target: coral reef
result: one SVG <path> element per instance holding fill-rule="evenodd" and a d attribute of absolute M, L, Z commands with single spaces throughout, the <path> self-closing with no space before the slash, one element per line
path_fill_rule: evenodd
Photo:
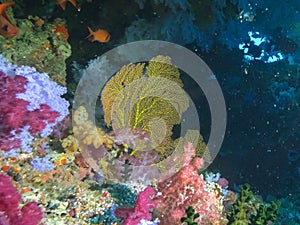
<path fill-rule="evenodd" d="M 88 114 L 85 108 L 81 106 L 74 112 L 73 119 L 74 123 L 73 130 L 74 135 L 77 139 L 79 143 L 86 145 L 92 145 L 96 149 L 103 145 L 108 148 L 112 148 L 113 139 L 107 134 L 98 127 L 97 127 L 89 120 L 88 119 Z"/>
<path fill-rule="evenodd" d="M 181 121 L 181 116 L 188 106 L 188 100 L 181 90 L 183 85 L 177 68 L 171 65 L 171 58 L 164 56 L 155 57 L 149 62 L 126 65 L 105 84 L 109 68 L 115 59 L 98 58 L 90 62 L 84 71 L 74 68 L 79 78 L 74 82 L 74 71 L 68 75 L 69 96 L 75 93 L 79 95 L 97 85 L 97 92 L 103 88 L 101 99 L 104 109 L 99 109 L 100 102 L 93 111 L 78 104 L 72 116 L 73 128 L 67 123 L 68 103 L 61 97 L 67 90 L 55 84 L 66 85 L 66 60 L 71 54 L 69 39 L 76 45 L 74 58 L 81 63 L 123 42 L 119 38 L 124 34 L 127 41 L 146 39 L 161 39 L 188 46 L 201 56 L 207 51 L 213 66 L 212 55 L 225 55 L 234 62 L 231 54 L 235 51 L 239 69 L 224 79 L 231 83 L 227 91 L 232 94 L 228 105 L 231 112 L 239 108 L 236 115 L 227 118 L 241 121 L 239 128 L 230 130 L 227 135 L 240 134 L 233 142 L 240 147 L 244 147 L 242 141 L 256 142 L 240 128 L 251 118 L 241 119 L 240 115 L 245 114 L 241 107 L 244 102 L 251 109 L 261 107 L 269 129 L 277 132 L 272 138 L 263 141 L 271 143 L 266 152 L 275 155 L 279 152 L 270 140 L 279 137 L 290 165 L 298 171 L 288 172 L 296 181 L 299 171 L 297 153 L 297 121 L 284 116 L 284 110 L 297 116 L 297 98 L 299 94 L 297 77 L 299 57 L 295 59 L 300 41 L 299 36 L 299 4 L 297 0 L 276 2 L 269 0 L 258 3 L 250 0 L 148 0 L 125 1 L 119 4 L 118 0 L 108 1 L 76 0 L 82 11 L 68 5 L 64 11 L 52 1 L 41 1 L 35 5 L 25 6 L 29 1 L 17 0 L 13 10 L 19 11 L 18 19 L 14 19 L 10 8 L 7 13 L 19 30 L 18 36 L 10 39 L 0 38 L 0 51 L 8 60 L 0 58 L 0 224 L 82 224 L 120 225 L 123 220 L 126 225 L 189 224 L 299 224 L 298 193 L 291 193 L 281 209 L 279 221 L 275 222 L 279 205 L 276 201 L 267 204 L 245 186 L 236 194 L 228 189 L 229 182 L 218 173 L 201 172 L 203 163 L 212 160 L 199 131 L 189 131 L 182 138 L 172 133 Z M 85 40 L 87 23 L 94 27 L 100 26 L 107 27 L 112 35 L 110 44 L 90 43 Z M 281 74 L 273 69 L 264 73 L 259 70 L 265 66 L 263 58 L 272 63 L 280 58 Z M 265 139 L 268 133 L 260 131 L 261 127 L 251 122 L 251 132 Z M 243 52 L 238 51 L 239 43 L 244 43 L 243 50 L 257 61 L 242 62 Z M 92 93 L 88 93 L 81 100 L 86 106 L 97 101 Z M 247 179 L 259 180 L 255 172 L 265 165 L 257 163 Z M 297 65 L 292 73 L 282 66 L 286 60 Z M 75 87 L 81 76 L 92 77 L 84 86 Z M 289 133 L 285 132 L 293 122 L 292 138 L 286 139 Z M 282 195 L 285 189 L 290 193 L 289 184 L 284 181 L 285 187 L 278 191 Z M 267 40 L 258 46 L 254 44 L 256 39 Z M 245 158 L 246 153 L 243 149 L 237 159 Z M 279 118 L 282 123 L 275 127 L 274 118 Z M 241 93 L 245 99 L 234 103 Z M 268 169 L 268 176 L 278 175 Z M 96 112 L 96 123 L 90 116 Z M 277 112 L 281 117 L 277 117 L 269 112 Z M 281 166 L 277 164 L 276 168 L 286 172 Z M 257 70 L 253 70 L 253 65 L 259 65 Z M 237 89 L 248 86 L 250 90 Z M 253 150 L 262 148 L 252 145 Z M 65 19 L 56 19 L 57 14 Z M 228 66 L 221 65 L 222 71 Z M 36 68 L 25 67 L 21 65 L 28 65 Z M 42 210 L 46 216 L 42 219 Z M 241 71 L 245 76 L 238 76 Z"/>
<path fill-rule="evenodd" d="M 49 160 L 55 167 L 50 170 L 43 170 L 31 167 L 33 154 L 20 154 L 17 158 L 13 157 L 7 158 L 0 157 L 0 174 L 7 173 L 16 183 L 16 187 L 23 195 L 24 202 L 33 201 L 37 202 L 47 216 L 42 219 L 43 224 L 78 224 L 88 225 L 90 220 L 101 215 L 118 201 L 116 196 L 112 197 L 109 192 L 110 190 L 106 187 L 95 189 L 92 187 L 97 183 L 91 179 L 93 174 L 89 169 L 75 164 L 74 157 L 70 154 L 58 154 L 52 146 L 47 153 Z M 44 167 L 47 165 L 39 165 Z M 84 178 L 87 181 L 83 182 Z M 1 187 L 0 194 L 2 189 Z M 0 206 L 1 208 L 1 199 Z"/>
<path fill-rule="evenodd" d="M 52 80 L 64 86 L 66 85 L 66 66 L 65 61 L 71 54 L 71 47 L 66 40 L 67 37 L 62 32 L 58 32 L 57 29 L 66 26 L 64 19 L 56 19 L 52 22 L 46 22 L 41 18 L 29 16 L 27 19 L 16 19 L 17 25 L 19 29 L 19 33 L 17 37 L 9 39 L 5 39 L 4 37 L 0 37 L 0 51 L 2 55 L 8 59 L 11 63 L 19 65 L 25 65 L 35 67 L 38 72 L 47 72 Z"/>
<path fill-rule="evenodd" d="M 201 155 L 209 159 L 209 154 L 204 154 L 205 144 L 201 136 L 198 131 L 188 131 L 186 135 L 176 140 L 176 148 L 172 146 L 167 146 L 172 150 L 172 154 L 167 159 L 161 160 L 158 152 L 151 149 L 151 145 L 149 145 L 149 136 L 146 132 L 139 129 L 123 128 L 112 131 L 107 134 L 98 127 L 94 125 L 88 118 L 88 113 L 82 105 L 73 113 L 74 125 L 72 134 L 62 140 L 62 146 L 68 154 L 75 154 L 75 159 L 77 164 L 83 167 L 89 166 L 94 171 L 100 172 L 104 177 L 107 182 L 113 182 L 120 181 L 126 183 L 139 180 L 140 182 L 147 183 L 154 178 L 165 178 L 170 176 L 181 168 L 190 157 L 189 148 L 184 147 L 188 142 L 192 142 L 197 148 L 197 155 Z M 132 154 L 136 149 L 140 150 L 136 154 Z M 147 151 L 143 151 L 140 149 L 147 149 Z"/>
<path fill-rule="evenodd" d="M 53 163 L 49 161 L 50 159 L 50 155 L 48 155 L 43 158 L 41 158 L 37 157 L 37 156 L 32 159 L 31 163 L 30 163 L 32 167 L 36 170 L 38 170 L 42 172 L 47 171 L 52 171 L 55 167 Z"/>

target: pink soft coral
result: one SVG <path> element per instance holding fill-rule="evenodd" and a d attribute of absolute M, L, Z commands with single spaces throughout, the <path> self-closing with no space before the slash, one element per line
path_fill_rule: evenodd
<path fill-rule="evenodd" d="M 27 109 L 29 102 L 22 99 L 15 97 L 19 94 L 25 92 L 25 87 L 28 82 L 26 78 L 22 76 L 18 75 L 11 77 L 7 75 L 0 71 L 0 125 L 0 150 L 8 151 L 12 149 L 16 149 L 21 147 L 21 139 L 15 138 L 27 126 L 29 126 L 29 133 L 34 136 L 41 132 L 45 128 L 47 123 L 54 123 L 55 119 L 59 116 L 58 112 L 52 110 L 49 105 L 45 104 L 41 104 L 39 109 L 37 109 L 30 111 Z"/>
<path fill-rule="evenodd" d="M 156 195 L 157 192 L 153 189 L 151 187 L 147 187 L 145 190 L 139 193 L 137 200 L 135 204 L 134 208 L 120 208 L 116 209 L 115 213 L 118 218 L 125 219 L 124 221 L 124 225 L 137 225 L 142 219 L 151 220 L 152 218 L 150 211 L 156 207 L 156 203 L 152 200 L 152 197 Z"/>
<path fill-rule="evenodd" d="M 184 166 L 179 171 L 169 178 L 158 183 L 158 191 L 162 194 L 153 200 L 158 204 L 156 210 L 160 221 L 160 225 L 166 225 L 173 224 L 171 225 L 181 224 L 180 219 L 185 215 L 185 211 L 190 205 L 194 208 L 196 213 L 200 213 L 200 217 L 196 220 L 200 224 L 221 224 L 221 213 L 220 209 L 221 205 L 219 198 L 215 193 L 204 190 L 205 182 L 202 177 L 198 175 L 198 169 L 202 167 L 204 162 L 202 158 L 194 158 L 190 157 L 189 162 L 185 161 Z M 190 142 L 184 150 L 195 151 Z M 190 156 L 195 155 L 189 152 Z"/>
<path fill-rule="evenodd" d="M 0 174 L 0 225 L 37 225 L 41 221 L 42 217 L 42 211 L 38 206 L 36 202 L 30 202 L 25 205 L 20 209 L 19 204 L 21 201 L 21 196 L 13 185 L 9 176 Z"/>

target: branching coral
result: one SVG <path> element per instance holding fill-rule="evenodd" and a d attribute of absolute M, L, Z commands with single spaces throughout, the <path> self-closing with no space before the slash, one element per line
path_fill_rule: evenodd
<path fill-rule="evenodd" d="M 189 130 L 184 137 L 180 137 L 180 138 L 174 141 L 174 145 L 176 146 L 171 155 L 170 155 L 165 159 L 155 164 L 154 165 L 159 168 L 161 174 L 159 178 L 161 181 L 166 179 L 173 175 L 173 174 L 177 172 L 184 166 L 186 166 L 193 157 L 198 156 L 196 157 L 202 156 L 206 146 L 201 136 L 198 131 L 194 130 Z M 193 146 L 197 146 L 197 150 L 193 147 Z"/>
<path fill-rule="evenodd" d="M 103 157 L 108 150 L 112 148 L 113 142 L 113 137 L 105 133 L 102 129 L 94 125 L 89 119 L 87 110 L 81 105 L 78 109 L 76 109 L 73 115 L 73 134 L 71 134 L 62 140 L 62 147 L 69 153 L 73 154 L 80 151 L 80 153 L 77 157 L 77 164 L 82 167 L 86 167 L 88 163 L 90 168 L 94 171 L 99 171 L 100 169 L 98 163 L 99 159 Z"/>

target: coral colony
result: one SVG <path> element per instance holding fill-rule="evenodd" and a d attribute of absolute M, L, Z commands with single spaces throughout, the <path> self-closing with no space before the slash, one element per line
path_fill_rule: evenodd
<path fill-rule="evenodd" d="M 250 126 L 255 137 L 240 128 L 230 130 L 252 147 L 276 155 L 275 147 L 286 149 L 285 155 L 279 155 L 281 165 L 288 160 L 288 168 L 295 168 L 293 173 L 276 165 L 276 169 L 286 172 L 285 180 L 271 171 L 267 176 L 276 176 L 276 181 L 282 180 L 286 187 L 278 188 L 281 195 L 292 184 L 299 184 L 299 129 L 292 129 L 292 134 L 279 133 L 298 123 L 299 82 L 300 8 L 299 0 L 284 1 L 224 0 L 153 0 L 149 1 L 141 0 L 128 1 L 129 8 L 114 3 L 118 0 L 104 1 L 67 0 L 37 1 L 37 8 L 33 5 L 24 11 L 25 0 L 7 3 L 11 7 L 6 11 L 5 3 L 0 3 L 0 21 L 6 24 L 0 34 L 0 225 L 198 225 L 261 225 L 300 224 L 298 193 L 287 190 L 289 194 L 279 202 L 275 197 L 269 196 L 266 202 L 247 185 L 235 185 L 242 175 L 230 171 L 235 179 L 228 180 L 212 168 L 204 170 L 206 144 L 199 130 L 188 130 L 181 136 L 175 132 L 190 104 L 189 97 L 183 89 L 188 90 L 185 74 L 172 64 L 172 56 L 157 55 L 147 62 L 138 62 L 125 65 L 110 77 L 100 74 L 111 66 L 109 57 L 90 59 L 120 44 L 142 40 L 163 40 L 185 46 L 214 63 L 215 57 L 223 63 L 224 57 L 233 61 L 229 66 L 220 65 L 219 72 L 210 76 L 211 81 L 218 79 L 225 89 L 232 118 Z M 97 100 L 94 123 L 87 106 L 95 99 L 88 95 L 83 100 L 86 105 L 78 105 L 71 109 L 74 93 L 81 90 L 78 84 L 81 77 L 94 75 L 101 80 L 100 95 Z M 269 129 L 276 132 L 271 134 L 260 131 L 241 114 L 261 112 Z M 266 148 L 261 143 L 261 136 L 269 142 L 279 139 L 283 145 Z M 241 162 L 247 152 L 242 150 L 231 155 Z M 248 175 L 247 179 L 257 179 L 255 173 L 261 166 L 257 164 Z M 3 33 L 10 25 L 19 31 L 10 35 Z M 85 40 L 88 30 L 93 31 L 95 42 Z M 291 120 L 287 113 L 296 114 L 296 120 Z M 200 95 L 195 90 L 190 90 L 197 99 Z M 73 67 L 65 60 L 71 56 Z M 280 120 L 278 127 L 273 125 L 276 118 Z M 202 100 L 195 106 L 202 110 Z M 101 13 L 94 13 L 94 9 L 101 9 Z M 61 12 L 64 19 L 56 18 Z M 23 15 L 28 11 L 33 15 Z M 80 47 L 70 49 L 76 44 Z M 241 149 L 244 143 L 239 143 Z"/>
<path fill-rule="evenodd" d="M 269 223 L 275 220 L 278 204 L 268 205 L 260 200 L 249 190 L 245 195 L 250 199 L 258 199 L 255 207 L 249 202 L 242 204 L 237 199 L 238 195 L 228 189 L 228 181 L 217 173 L 198 173 L 204 162 L 200 155 L 205 147 L 202 139 L 193 144 L 188 141 L 192 137 L 199 137 L 199 132 L 189 131 L 184 138 L 179 138 L 180 151 L 174 152 L 170 159 L 164 160 L 172 140 L 168 138 L 157 150 L 152 147 L 144 121 L 158 112 L 169 121 L 170 128 L 177 122 L 162 111 L 156 110 L 165 99 L 151 97 L 155 105 L 143 100 L 143 96 L 137 96 L 139 105 L 148 108 L 148 113 L 143 115 L 136 110 L 132 110 L 132 118 L 136 118 L 127 128 L 121 127 L 113 132 L 106 133 L 90 121 L 87 112 L 83 106 L 74 111 L 74 126 L 67 137 L 57 128 L 56 124 L 70 121 L 64 119 L 68 114 L 68 102 L 61 97 L 67 90 L 51 81 L 46 73 L 39 73 L 32 67 L 13 65 L 1 56 L 0 74 L 1 78 L 1 153 L 0 196 L 0 224 L 26 225 L 49 224 L 95 224 L 160 225 L 181 224 L 183 220 L 188 224 L 228 224 L 229 220 L 235 225 L 245 220 L 244 204 L 248 204 L 255 212 L 256 206 L 265 207 L 263 211 L 256 211 L 254 221 L 265 221 Z M 143 77 L 145 64 L 131 65 L 123 67 L 106 86 L 101 94 L 105 112 L 113 110 L 112 101 L 119 92 L 118 85 L 128 85 L 136 79 Z M 178 69 L 168 64 L 160 64 L 159 62 L 171 61 L 170 57 L 158 56 L 145 68 L 149 76 L 169 76 L 181 85 Z M 53 145 L 53 130 L 62 138 L 61 145 Z M 177 95 L 186 109 L 185 97 L 179 92 L 171 92 Z M 108 126 L 111 121 L 109 112 L 105 117 Z M 121 119 L 124 112 L 121 107 L 118 112 Z M 158 179 L 151 180 L 151 175 L 159 175 Z M 132 77 L 124 83 L 125 75 Z M 142 146 L 150 149 L 141 151 Z M 142 177 L 141 171 L 148 172 Z M 171 106 L 168 113 L 173 112 Z M 145 85 L 150 85 L 145 81 Z"/>
<path fill-rule="evenodd" d="M 17 66 L 10 63 L 0 55 L 0 70 L 1 88 L 1 129 L 0 148 L 5 151 L 10 151 L 14 152 L 20 150 L 27 152 L 27 153 L 32 151 L 30 145 L 35 135 L 39 135 L 44 138 L 48 136 L 51 133 L 54 126 L 68 115 L 68 109 L 69 103 L 60 96 L 66 93 L 66 88 L 60 86 L 50 80 L 47 74 L 43 73 L 38 73 L 34 68 L 25 66 Z"/>

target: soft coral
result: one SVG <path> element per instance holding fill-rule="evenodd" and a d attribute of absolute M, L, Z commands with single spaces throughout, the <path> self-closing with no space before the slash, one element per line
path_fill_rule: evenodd
<path fill-rule="evenodd" d="M 21 201 L 21 196 L 13 185 L 11 180 L 9 176 L 0 173 L 0 225 L 37 225 L 41 220 L 43 216 L 42 211 L 38 206 L 36 202 L 30 202 L 26 204 L 21 208 L 19 208 L 19 204 Z"/>
<path fill-rule="evenodd" d="M 149 212 L 156 207 L 156 203 L 152 200 L 152 197 L 156 195 L 157 193 L 155 190 L 150 187 L 146 187 L 138 196 L 134 208 L 117 208 L 115 212 L 115 213 L 118 218 L 125 219 L 124 224 L 125 225 L 136 225 L 143 219 L 151 220 L 153 215 Z"/>

